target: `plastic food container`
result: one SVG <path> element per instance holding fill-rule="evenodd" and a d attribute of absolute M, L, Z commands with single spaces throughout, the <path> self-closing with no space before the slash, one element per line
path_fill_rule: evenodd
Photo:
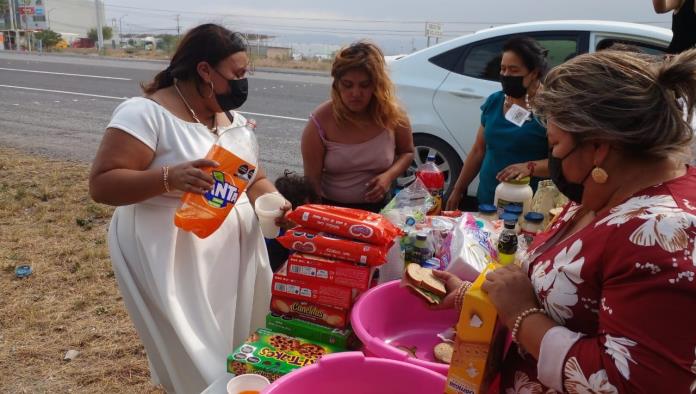
<path fill-rule="evenodd" d="M 392 281 L 376 287 L 363 294 L 354 306 L 351 316 L 353 330 L 364 345 L 364 351 L 366 355 L 402 361 L 430 369 L 443 375 L 447 374 L 449 366 L 435 361 L 432 348 L 442 341 L 437 335 L 455 326 L 459 317 L 455 309 L 443 310 L 430 310 L 423 299 L 413 294 L 406 288 L 401 288 L 398 281 Z M 413 358 L 408 352 L 396 347 L 398 346 L 411 349 L 417 355 Z"/>
<path fill-rule="evenodd" d="M 529 177 L 525 177 L 518 180 L 511 180 L 500 183 L 496 188 L 495 192 L 494 203 L 498 208 L 499 212 L 502 212 L 506 206 L 512 204 L 521 205 L 525 213 L 529 211 L 533 195 Z"/>
<path fill-rule="evenodd" d="M 404 362 L 394 360 L 366 357 L 361 352 L 347 352 L 322 357 L 317 363 L 297 370 L 277 380 L 261 393 L 266 394 L 302 394 L 311 393 L 356 394 L 413 393 L 426 394 L 440 394 L 444 392 L 446 380 L 444 376 L 428 369 Z"/>

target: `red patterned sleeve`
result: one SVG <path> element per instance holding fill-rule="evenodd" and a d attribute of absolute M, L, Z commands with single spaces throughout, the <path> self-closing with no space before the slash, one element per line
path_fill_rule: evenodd
<path fill-rule="evenodd" d="M 563 369 L 563 388 L 570 393 L 592 392 L 599 393 L 627 392 L 664 393 L 690 393 L 696 386 L 696 364 L 695 360 L 696 342 L 696 293 L 694 243 L 695 234 L 692 217 L 683 212 L 673 211 L 664 215 L 624 212 L 616 213 L 600 222 L 595 231 L 606 232 L 608 239 L 596 280 L 602 287 L 598 311 L 599 317 L 598 336 L 584 336 L 574 343 L 565 357 Z"/>

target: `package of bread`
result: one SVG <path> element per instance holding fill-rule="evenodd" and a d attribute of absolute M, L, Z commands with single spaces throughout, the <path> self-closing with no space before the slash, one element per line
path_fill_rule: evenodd
<path fill-rule="evenodd" d="M 404 274 L 403 283 L 417 294 L 423 297 L 431 304 L 439 304 L 447 293 L 446 288 L 444 283 L 433 275 L 432 269 L 424 268 L 415 263 L 407 264 Z"/>

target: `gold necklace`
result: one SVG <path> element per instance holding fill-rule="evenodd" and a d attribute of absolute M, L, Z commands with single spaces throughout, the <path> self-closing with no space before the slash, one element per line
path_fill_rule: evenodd
<path fill-rule="evenodd" d="M 218 130 L 216 116 L 213 116 L 213 128 L 209 127 L 198 118 L 195 112 L 189 104 L 183 95 L 178 87 L 178 82 L 176 79 L 174 82 L 174 86 L 179 96 L 187 108 L 190 112 L 194 120 L 199 123 L 203 125 L 210 130 L 210 133 L 217 134 Z"/>

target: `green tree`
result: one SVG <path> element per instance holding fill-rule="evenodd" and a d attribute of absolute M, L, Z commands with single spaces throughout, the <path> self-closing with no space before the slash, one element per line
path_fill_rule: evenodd
<path fill-rule="evenodd" d="M 157 45 L 158 49 L 162 49 L 162 50 L 170 52 L 174 50 L 178 43 L 178 38 L 176 35 L 168 34 L 157 35 L 158 37 L 162 41 L 158 41 Z"/>
<path fill-rule="evenodd" d="M 44 48 L 50 48 L 55 46 L 62 38 L 61 34 L 48 29 L 35 34 L 35 38 L 41 40 Z"/>
<path fill-rule="evenodd" d="M 111 39 L 113 35 L 113 30 L 112 28 L 108 26 L 104 26 L 102 29 L 103 38 L 105 41 Z M 98 36 L 97 29 L 93 28 L 88 31 L 87 36 L 90 39 L 95 42 L 99 41 L 98 40 Z"/>
<path fill-rule="evenodd" d="M 9 4 L 8 0 L 0 0 L 0 14 L 4 15 L 3 16 L 9 13 Z"/>

